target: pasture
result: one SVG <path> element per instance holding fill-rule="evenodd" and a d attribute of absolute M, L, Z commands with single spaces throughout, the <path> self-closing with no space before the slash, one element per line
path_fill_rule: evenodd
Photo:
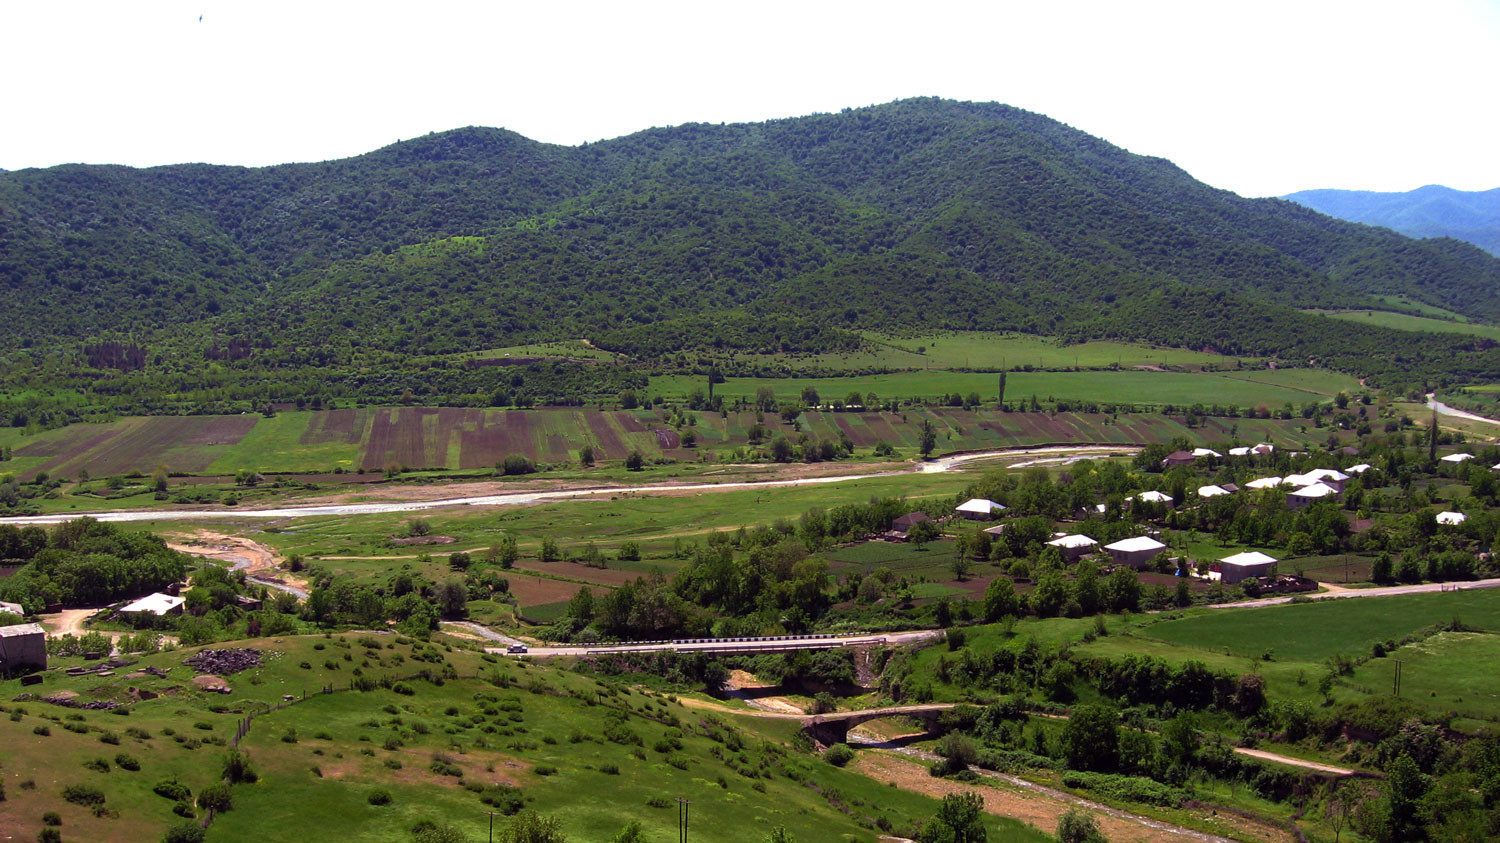
<path fill-rule="evenodd" d="M 1500 339 L 1500 327 L 1462 321 L 1377 310 L 1324 311 L 1322 314 L 1331 318 L 1406 331 L 1468 334 L 1491 339 Z"/>
<path fill-rule="evenodd" d="M 255 415 L 128 418 L 105 424 L 80 424 L 45 432 L 10 436 L 14 457 L 4 468 L 26 479 L 43 470 L 53 477 L 77 479 L 84 470 L 95 478 L 137 472 L 146 476 L 161 467 L 175 474 L 229 477 L 242 470 L 271 473 L 381 472 L 390 466 L 451 471 L 486 471 L 514 453 L 551 465 L 575 462 L 582 446 L 591 445 L 598 460 L 619 461 L 635 450 L 649 460 L 688 462 L 744 461 L 757 421 L 754 409 L 691 413 L 692 426 L 677 427 L 666 409 L 592 410 L 569 408 L 520 410 L 403 407 L 281 412 L 270 418 Z M 1303 422 L 1242 418 L 1208 418 L 1201 427 L 1187 428 L 1181 419 L 1158 414 L 1006 413 L 994 409 L 910 408 L 902 412 L 806 412 L 792 425 L 769 413 L 759 422 L 766 441 L 778 435 L 835 441 L 846 437 L 859 450 L 884 442 L 910 456 L 919 447 L 922 421 L 931 421 L 938 432 L 937 453 L 1050 444 L 1147 444 L 1182 437 L 1195 444 L 1265 441 L 1284 447 L 1303 447 L 1322 440 L 1299 430 Z M 1293 404 L 1305 403 L 1311 395 L 1288 386 L 1232 380 L 1229 376 L 1144 372 L 1100 373 L 1040 373 L 1045 377 L 1118 378 L 1211 378 L 1212 382 L 1195 380 L 1198 398 L 1214 397 L 1218 388 L 1300 397 Z M 745 379 L 720 386 L 753 397 L 758 381 Z M 682 437 L 689 429 L 697 437 L 696 447 L 685 447 Z M 1007 394 L 1022 395 L 1014 385 L 1027 373 L 1016 373 Z M 770 384 L 829 383 L 822 381 L 770 380 Z M 992 383 L 992 375 L 962 375 Z M 786 397 L 800 396 L 800 386 Z"/>
<path fill-rule="evenodd" d="M 812 367 L 827 369 L 959 369 L 1004 370 L 1029 366 L 1041 369 L 1087 368 L 1188 367 L 1236 368 L 1260 363 L 1259 359 L 1226 357 L 1217 354 L 1135 343 L 1098 341 L 1066 346 L 1049 337 L 1009 333 L 947 331 L 909 336 L 893 336 L 870 331 L 861 334 L 870 345 L 865 350 L 834 354 L 749 357 L 753 361 L 784 364 L 794 370 Z"/>
<path fill-rule="evenodd" d="M 1128 371 L 1007 372 L 1006 402 L 1070 400 L 1140 407 L 1195 404 L 1252 407 L 1259 405 L 1278 407 L 1289 402 L 1296 406 L 1331 396 L 1326 388 L 1358 389 L 1355 379 L 1327 371 L 1301 378 L 1283 373 L 1289 370 L 1259 370 L 1225 373 Z M 770 388 L 779 401 L 797 401 L 809 386 L 817 391 L 821 402 L 844 401 L 855 392 L 863 396 L 873 392 L 880 399 L 903 398 L 929 399 L 955 393 L 962 395 L 977 394 L 982 402 L 994 403 L 998 396 L 998 374 L 948 371 L 915 371 L 884 374 L 826 378 L 731 378 L 715 387 L 715 394 L 727 398 L 754 399 L 760 389 Z M 674 400 L 707 386 L 701 377 L 675 375 L 652 377 L 649 392 Z"/>

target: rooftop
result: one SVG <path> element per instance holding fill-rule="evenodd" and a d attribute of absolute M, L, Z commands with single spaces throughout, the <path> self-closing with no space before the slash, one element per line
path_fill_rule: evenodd
<path fill-rule="evenodd" d="M 1106 550 L 1125 552 L 1153 551 L 1164 549 L 1168 546 L 1148 536 L 1139 536 L 1118 541 L 1105 546 Z"/>
<path fill-rule="evenodd" d="M 0 637 L 16 637 L 34 634 L 41 635 L 45 635 L 45 632 L 40 624 L 36 623 L 30 623 L 28 624 L 23 624 L 0 627 Z"/>

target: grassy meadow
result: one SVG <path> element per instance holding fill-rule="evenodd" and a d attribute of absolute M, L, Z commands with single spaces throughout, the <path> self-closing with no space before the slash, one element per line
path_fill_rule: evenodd
<path fill-rule="evenodd" d="M 1323 311 L 1325 316 L 1337 319 L 1405 331 L 1448 333 L 1460 333 L 1493 339 L 1500 339 L 1500 327 L 1462 321 L 1462 317 L 1455 319 L 1436 314 L 1426 316 L 1375 310 Z"/>

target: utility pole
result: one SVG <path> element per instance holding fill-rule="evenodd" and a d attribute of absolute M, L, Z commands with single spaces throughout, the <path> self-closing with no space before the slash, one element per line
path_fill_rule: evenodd
<path fill-rule="evenodd" d="M 489 810 L 488 814 L 489 818 L 489 843 L 493 843 L 493 828 L 495 812 Z"/>
<path fill-rule="evenodd" d="M 688 806 L 691 802 L 680 797 L 676 800 L 679 804 L 679 843 L 687 843 L 688 839 Z"/>
<path fill-rule="evenodd" d="M 1402 675 L 1402 663 L 1399 659 L 1393 660 L 1394 665 L 1393 690 L 1395 696 L 1399 698 Z"/>

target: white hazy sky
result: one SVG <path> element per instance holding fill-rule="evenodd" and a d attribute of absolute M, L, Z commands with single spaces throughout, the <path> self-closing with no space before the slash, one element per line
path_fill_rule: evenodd
<path fill-rule="evenodd" d="M 1168 158 L 1209 184 L 1254 197 L 1322 187 L 1403 191 L 1433 182 L 1470 190 L 1500 187 L 1500 0 L 1298 0 L 1154 2 L 1041 0 L 974 2 L 590 2 L 366 2 L 182 0 L 52 2 L 0 2 L 0 169 L 75 162 L 150 165 L 195 161 L 250 165 L 347 157 L 429 132 L 469 125 L 501 126 L 538 140 L 570 145 L 683 122 L 739 122 L 833 111 L 922 95 L 1008 103 L 1053 117 L 1133 151 Z"/>

